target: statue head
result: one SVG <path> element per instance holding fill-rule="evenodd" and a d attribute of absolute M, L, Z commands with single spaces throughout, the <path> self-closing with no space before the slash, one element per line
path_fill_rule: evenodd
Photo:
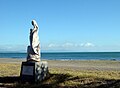
<path fill-rule="evenodd" d="M 33 21 L 31 22 L 34 27 L 36 27 L 34 26 L 38 27 L 37 22 L 35 20 L 31 20 Z"/>

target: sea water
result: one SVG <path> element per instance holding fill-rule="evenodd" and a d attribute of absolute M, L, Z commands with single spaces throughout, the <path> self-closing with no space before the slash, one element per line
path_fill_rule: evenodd
<path fill-rule="evenodd" d="M 41 55 L 41 59 L 54 60 L 120 60 L 120 52 L 51 52 L 53 53 L 49 52 L 42 52 Z M 21 59 L 25 59 L 27 57 L 27 53 L 0 53 L 0 58 L 12 58 Z"/>

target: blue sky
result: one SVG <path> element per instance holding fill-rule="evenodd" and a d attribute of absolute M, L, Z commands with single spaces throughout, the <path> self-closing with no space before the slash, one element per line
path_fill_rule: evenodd
<path fill-rule="evenodd" d="M 22 52 L 22 51 L 26 52 L 26 49 L 29 44 L 29 29 L 32 28 L 31 22 L 34 18 L 37 22 L 39 26 L 39 35 L 41 47 L 41 51 L 47 51 L 45 52 L 56 51 L 78 51 L 83 52 L 100 51 L 120 51 L 120 0 L 0 0 L 0 51 L 17 51 Z"/>

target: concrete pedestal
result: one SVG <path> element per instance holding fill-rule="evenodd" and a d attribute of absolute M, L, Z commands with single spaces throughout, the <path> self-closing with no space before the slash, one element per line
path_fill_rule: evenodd
<path fill-rule="evenodd" d="M 43 61 L 45 62 L 42 61 L 40 62 L 22 62 L 21 69 L 20 77 L 22 82 L 33 82 L 31 83 L 39 82 L 45 79 L 45 78 L 48 74 L 49 72 L 48 71 L 48 67 L 47 62 Z"/>

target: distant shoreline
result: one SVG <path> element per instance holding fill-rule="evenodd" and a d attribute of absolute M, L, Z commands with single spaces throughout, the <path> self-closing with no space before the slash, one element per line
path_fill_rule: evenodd
<path fill-rule="evenodd" d="M 95 51 L 97 52 L 93 51 L 87 51 L 89 52 L 85 51 L 87 52 L 83 51 L 43 51 L 40 53 L 120 53 L 120 51 Z M 12 51 L 14 52 L 10 51 L 4 51 L 0 52 L 1 53 L 26 53 L 28 52 L 24 52 Z"/>
<path fill-rule="evenodd" d="M 41 58 L 47 60 L 67 60 L 65 61 L 72 60 L 109 60 L 116 61 L 120 61 L 120 52 L 53 52 L 55 53 L 49 52 L 50 53 L 45 52 L 47 53 L 41 53 Z M 23 59 L 27 57 L 27 53 L 0 53 L 0 58 L 12 58 Z"/>

